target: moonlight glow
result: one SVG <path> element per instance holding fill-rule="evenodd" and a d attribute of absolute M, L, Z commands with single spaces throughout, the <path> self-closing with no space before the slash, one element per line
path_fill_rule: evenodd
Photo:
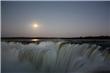
<path fill-rule="evenodd" d="M 33 28 L 37 28 L 38 26 L 38 24 L 33 24 Z"/>

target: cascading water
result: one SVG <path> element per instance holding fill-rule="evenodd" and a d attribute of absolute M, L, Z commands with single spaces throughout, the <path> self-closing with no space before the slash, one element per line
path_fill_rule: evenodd
<path fill-rule="evenodd" d="M 38 44 L 32 44 L 24 45 L 20 43 L 10 43 L 2 42 L 1 46 L 2 48 L 2 58 L 5 58 L 5 59 L 2 59 L 2 63 L 3 61 L 4 60 L 8 60 L 4 57 L 6 57 L 6 53 L 7 54 L 9 55 L 11 53 L 12 57 L 10 58 L 13 58 L 13 54 L 15 57 L 17 62 L 18 59 L 19 63 L 23 63 L 27 62 L 30 64 L 26 64 L 26 68 L 27 66 L 30 67 L 25 69 L 29 69 L 31 67 L 29 66 L 35 67 L 35 68 L 34 72 L 37 73 L 94 73 L 102 71 L 109 71 L 110 73 L 110 53 L 106 53 L 108 52 L 105 50 L 102 52 L 98 50 L 102 47 L 97 45 L 83 44 L 68 44 L 70 43 L 62 44 L 65 42 L 61 42 L 53 43 L 55 42 L 50 42 L 46 41 L 48 42 L 41 42 L 41 43 L 37 45 Z M 30 69 L 30 72 L 31 73 L 31 71 L 34 69 Z M 4 69 L 5 69 L 5 67 L 1 67 Z M 9 52 L 9 51 L 12 51 L 10 53 Z M 20 67 L 23 69 L 21 66 Z M 9 57 L 11 56 L 7 56 Z M 21 71 L 22 73 L 22 70 Z"/>

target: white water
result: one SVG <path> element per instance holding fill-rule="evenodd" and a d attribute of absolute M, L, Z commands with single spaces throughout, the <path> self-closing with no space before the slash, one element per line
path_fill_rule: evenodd
<path fill-rule="evenodd" d="M 11 42 L 11 43 L 2 42 L 1 44 L 2 56 L 2 73 L 43 73 L 41 72 L 46 73 L 46 72 L 49 73 L 98 73 L 104 71 L 106 72 L 109 71 L 108 73 L 110 72 L 110 54 L 108 54 L 105 50 L 104 52 L 100 52 L 99 50 L 101 47 L 101 46 L 86 44 L 63 44 L 62 46 L 62 42 L 55 43 L 53 42 L 41 42 L 41 43 L 37 45 L 38 44 L 32 44 L 24 45 L 20 43 L 15 43 Z"/>

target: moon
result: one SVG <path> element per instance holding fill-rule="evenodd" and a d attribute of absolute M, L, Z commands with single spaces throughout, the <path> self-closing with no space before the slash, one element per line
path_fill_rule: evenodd
<path fill-rule="evenodd" d="M 38 28 L 38 24 L 33 24 L 33 26 L 32 24 L 33 28 Z"/>

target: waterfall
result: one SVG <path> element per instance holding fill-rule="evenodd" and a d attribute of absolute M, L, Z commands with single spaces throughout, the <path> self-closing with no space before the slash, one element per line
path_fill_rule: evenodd
<path fill-rule="evenodd" d="M 44 72 L 44 73 L 48 72 L 46 73 L 87 73 L 94 72 L 99 70 L 99 71 L 101 70 L 97 68 L 101 68 L 103 69 L 105 68 L 110 71 L 110 53 L 107 52 L 106 49 L 102 52 L 99 50 L 101 47 L 102 46 L 98 46 L 98 45 L 85 43 L 81 44 L 72 44 L 63 42 L 59 42 L 55 43 L 56 42 L 52 42 L 46 41 L 48 42 L 41 42 L 38 44 L 32 44 L 24 45 L 20 43 L 10 43 L 2 42 L 1 48 L 2 46 L 2 52 L 7 50 L 11 49 L 10 50 L 14 49 L 15 51 L 13 52 L 14 54 L 16 50 L 16 56 L 20 62 L 28 62 L 34 66 L 36 70 L 36 72 L 40 73 Z"/>

